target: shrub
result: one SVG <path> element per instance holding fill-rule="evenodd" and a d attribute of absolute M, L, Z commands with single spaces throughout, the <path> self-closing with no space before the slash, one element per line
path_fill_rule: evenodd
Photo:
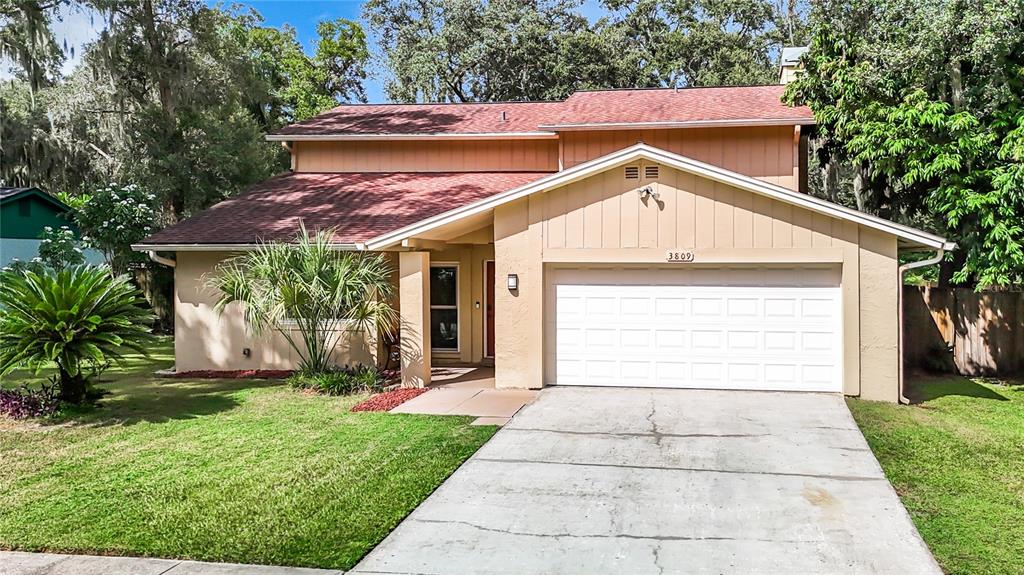
<path fill-rule="evenodd" d="M 387 334 L 397 322 L 397 314 L 388 302 L 394 289 L 390 280 L 392 270 L 383 254 L 338 252 L 331 230 L 321 230 L 311 235 L 302 224 L 292 243 L 275 242 L 262 244 L 256 249 L 222 263 L 208 282 L 220 295 L 216 308 L 220 314 L 231 303 L 241 304 L 246 325 L 256 336 L 267 330 L 277 331 L 300 357 L 299 370 L 311 374 L 332 371 L 332 356 L 346 330 L 377 327 Z"/>
<path fill-rule="evenodd" d="M 75 218 L 84 235 L 83 240 L 85 246 L 100 250 L 111 268 L 117 274 L 127 273 L 131 264 L 145 261 L 145 255 L 132 251 L 130 246 L 150 234 L 157 216 L 153 206 L 155 196 L 133 184 L 123 185 L 112 183 L 95 191 L 80 203 Z"/>
<path fill-rule="evenodd" d="M 145 301 L 126 276 L 112 277 L 104 267 L 76 266 L 65 270 L 40 272 L 0 272 L 0 376 L 20 367 L 32 368 L 37 373 L 41 368 L 56 364 L 61 400 L 78 404 L 87 400 L 89 378 L 101 371 L 111 362 L 121 362 L 124 351 L 136 351 L 146 355 L 145 346 L 155 340 L 148 327 L 154 316 L 144 307 Z"/>
<path fill-rule="evenodd" d="M 42 417 L 54 414 L 59 409 L 59 387 L 55 382 L 48 385 L 44 385 L 39 389 L 32 389 L 25 387 L 14 389 L 0 389 L 0 413 L 16 419 L 35 417 Z"/>
<path fill-rule="evenodd" d="M 39 259 L 47 266 L 55 270 L 59 270 L 84 263 L 85 259 L 82 249 L 78 245 L 74 232 L 69 226 L 62 226 L 57 230 L 45 225 L 38 251 Z"/>
<path fill-rule="evenodd" d="M 388 381 L 387 374 L 374 366 L 361 364 L 354 367 L 337 368 L 320 371 L 299 370 L 287 379 L 289 385 L 297 389 L 310 390 L 332 396 L 347 395 L 355 393 L 380 391 Z"/>

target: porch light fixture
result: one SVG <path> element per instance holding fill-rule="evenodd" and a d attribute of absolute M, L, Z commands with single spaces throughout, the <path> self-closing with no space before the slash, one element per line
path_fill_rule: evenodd
<path fill-rule="evenodd" d="M 518 278 L 517 274 L 508 274 L 507 279 L 507 287 L 509 291 L 514 291 L 518 290 Z"/>

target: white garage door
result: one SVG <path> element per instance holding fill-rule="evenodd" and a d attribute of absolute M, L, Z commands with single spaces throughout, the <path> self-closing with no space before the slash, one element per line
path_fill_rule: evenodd
<path fill-rule="evenodd" d="M 841 297 L 837 267 L 789 269 L 702 269 L 698 268 L 612 269 L 548 269 L 546 352 L 546 382 L 558 385 L 625 386 L 810 391 L 842 391 Z"/>

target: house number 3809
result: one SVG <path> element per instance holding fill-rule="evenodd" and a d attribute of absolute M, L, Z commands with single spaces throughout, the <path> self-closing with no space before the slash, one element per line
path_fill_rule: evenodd
<path fill-rule="evenodd" d="M 679 251 L 669 250 L 666 254 L 666 260 L 669 262 L 678 262 L 685 263 L 694 261 L 694 253 L 691 251 Z"/>

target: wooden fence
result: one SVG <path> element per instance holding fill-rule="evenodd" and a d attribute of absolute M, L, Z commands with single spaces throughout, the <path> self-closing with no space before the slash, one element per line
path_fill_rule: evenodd
<path fill-rule="evenodd" d="M 904 360 L 907 368 L 939 369 L 944 362 L 948 369 L 968 376 L 1009 376 L 1024 373 L 1024 292 L 976 292 L 970 289 L 904 286 Z"/>

